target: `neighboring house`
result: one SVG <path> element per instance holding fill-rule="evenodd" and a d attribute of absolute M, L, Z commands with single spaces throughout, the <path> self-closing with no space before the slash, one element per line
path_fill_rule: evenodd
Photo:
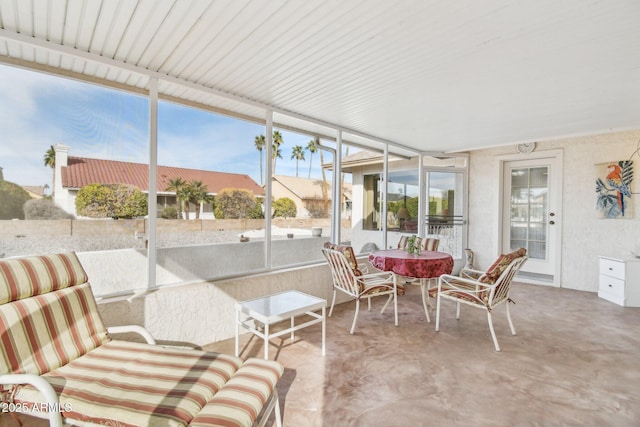
<path fill-rule="evenodd" d="M 69 213 L 76 215 L 75 199 L 78 192 L 82 187 L 91 184 L 124 184 L 133 185 L 148 194 L 149 187 L 148 182 L 149 172 L 147 164 L 77 157 L 68 156 L 69 147 L 60 144 L 53 146 L 56 152 L 55 167 L 55 203 Z M 174 191 L 167 190 L 170 181 L 181 177 L 186 183 L 195 180 L 201 181 L 208 188 L 208 194 L 214 196 L 221 190 L 227 188 L 237 188 L 249 190 L 257 197 L 264 198 L 264 189 L 247 175 L 164 166 L 157 166 L 157 199 L 159 216 L 165 207 L 176 206 L 176 195 Z M 195 218 L 195 209 L 200 208 L 200 219 L 214 219 L 213 205 L 209 203 L 198 206 L 190 205 L 190 219 Z"/>
<path fill-rule="evenodd" d="M 326 187 L 323 193 L 323 181 L 318 179 L 309 179 L 290 176 L 276 175 L 272 181 L 272 193 L 275 200 L 285 197 L 290 198 L 296 204 L 297 212 L 297 218 L 310 218 L 327 217 L 330 204 L 332 197 L 332 187 L 331 182 L 326 182 Z M 342 194 L 341 208 L 342 218 L 350 218 L 351 214 L 351 184 L 345 182 Z"/>
<path fill-rule="evenodd" d="M 48 185 L 40 186 L 32 186 L 22 185 L 21 188 L 27 192 L 32 199 L 41 199 L 47 195 L 46 191 L 49 187 Z M 3 168 L 0 166 L 0 181 L 4 180 L 3 172 Z"/>
<path fill-rule="evenodd" d="M 47 187 L 43 186 L 31 186 L 23 185 L 22 188 L 29 194 L 32 199 L 41 199 L 45 197 L 46 195 L 45 191 L 48 186 Z"/>

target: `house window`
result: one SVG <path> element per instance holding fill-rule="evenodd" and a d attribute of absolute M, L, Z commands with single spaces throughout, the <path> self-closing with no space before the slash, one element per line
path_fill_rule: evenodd
<path fill-rule="evenodd" d="M 417 233 L 419 201 L 419 178 L 417 169 L 388 172 L 389 180 L 387 198 L 387 230 L 410 233 Z M 364 213 L 363 230 L 380 230 L 382 225 L 380 220 L 381 212 L 380 201 L 383 181 L 381 174 L 364 175 Z"/>

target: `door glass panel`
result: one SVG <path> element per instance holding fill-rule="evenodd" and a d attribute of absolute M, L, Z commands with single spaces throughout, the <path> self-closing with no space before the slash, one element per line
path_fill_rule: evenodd
<path fill-rule="evenodd" d="M 547 259 L 546 251 L 547 245 L 546 218 L 548 210 L 548 167 L 521 168 L 511 169 L 511 186 L 510 249 L 514 250 L 520 247 L 526 247 L 529 257 L 533 259 Z"/>
<path fill-rule="evenodd" d="M 428 189 L 428 204 L 425 224 L 426 228 L 425 236 L 438 238 L 440 242 L 437 250 L 449 253 L 455 258 L 461 258 L 464 221 L 464 204 L 463 200 L 464 188 L 464 175 L 460 172 L 427 172 L 426 182 Z"/>

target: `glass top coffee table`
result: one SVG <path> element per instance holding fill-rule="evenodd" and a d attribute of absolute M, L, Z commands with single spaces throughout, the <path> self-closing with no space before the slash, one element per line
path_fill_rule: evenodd
<path fill-rule="evenodd" d="M 295 331 L 322 322 L 322 355 L 325 356 L 326 340 L 326 300 L 297 291 L 284 292 L 235 303 L 236 315 L 235 342 L 235 355 L 239 357 L 239 336 L 241 327 L 245 329 L 264 340 L 264 358 L 268 360 L 268 347 L 270 339 L 290 333 L 293 341 Z M 270 326 L 289 318 L 292 324 L 289 328 L 270 334 Z M 295 325 L 294 318 L 305 314 L 314 318 L 300 325 Z M 264 331 L 259 330 L 253 320 L 260 322 L 264 325 Z M 321 315 L 314 312 L 321 309 Z M 241 320 L 241 315 L 248 316 Z"/>

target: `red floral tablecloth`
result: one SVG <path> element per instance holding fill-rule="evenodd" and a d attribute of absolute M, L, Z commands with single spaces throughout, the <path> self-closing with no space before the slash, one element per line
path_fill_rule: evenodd
<path fill-rule="evenodd" d="M 452 272 L 454 263 L 451 255 L 443 252 L 431 251 L 422 251 L 420 255 L 410 254 L 406 250 L 398 249 L 391 249 L 387 250 L 381 250 L 372 252 L 369 257 L 371 264 L 378 269 L 386 271 L 391 271 L 402 276 L 418 278 L 427 278 L 438 277 L 443 274 L 449 274 Z"/>

